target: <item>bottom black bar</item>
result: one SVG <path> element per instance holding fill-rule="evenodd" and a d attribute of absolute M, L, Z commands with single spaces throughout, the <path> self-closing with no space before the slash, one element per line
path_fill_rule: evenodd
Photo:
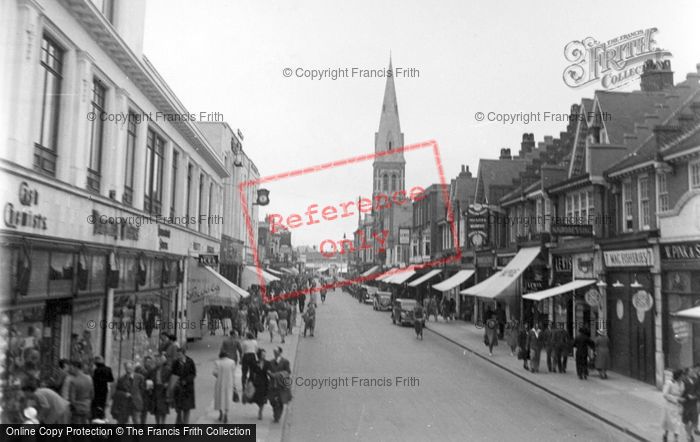
<path fill-rule="evenodd" d="M 109 424 L 71 425 L 45 425 L 41 424 L 33 425 L 14 425 L 2 424 L 0 428 L 0 440 L 13 441 L 43 441 L 52 440 L 64 442 L 70 440 L 93 441 L 166 441 L 171 442 L 200 440 L 204 438 L 225 438 L 229 441 L 256 442 L 256 424 L 228 424 L 154 425 L 145 424 L 139 425 L 113 425 Z"/>

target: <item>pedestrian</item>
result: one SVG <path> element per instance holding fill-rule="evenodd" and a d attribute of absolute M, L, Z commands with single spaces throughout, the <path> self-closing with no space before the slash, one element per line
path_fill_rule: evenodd
<path fill-rule="evenodd" d="M 92 380 L 82 369 L 82 362 L 79 360 L 73 360 L 70 364 L 70 373 L 73 377 L 70 383 L 69 394 L 69 399 L 71 410 L 72 424 L 85 424 L 89 422 L 91 413 L 91 405 L 94 398 L 94 389 Z"/>
<path fill-rule="evenodd" d="M 577 374 L 579 379 L 586 380 L 588 376 L 588 363 L 589 349 L 595 346 L 590 338 L 590 334 L 586 328 L 581 327 L 574 341 L 573 345 L 576 351 L 575 354 Z"/>
<path fill-rule="evenodd" d="M 485 344 L 489 347 L 489 355 L 493 357 L 493 347 L 498 345 L 498 323 L 493 315 L 489 318 L 488 318 L 485 324 L 485 331 L 484 340 Z"/>
<path fill-rule="evenodd" d="M 223 340 L 220 348 L 220 352 L 224 353 L 226 357 L 232 360 L 237 364 L 239 362 L 241 353 L 241 347 L 240 340 L 238 336 L 238 332 L 236 328 L 234 328 L 229 332 L 229 336 Z"/>
<path fill-rule="evenodd" d="M 108 397 L 110 384 L 115 381 L 111 368 L 105 365 L 103 356 L 98 355 L 94 357 L 95 369 L 92 376 L 94 392 L 94 398 L 91 405 L 91 413 L 92 419 L 104 419 L 105 417 L 106 402 Z"/>
<path fill-rule="evenodd" d="M 552 373 L 556 371 L 556 364 L 554 360 L 554 345 L 553 332 L 551 329 L 551 324 L 547 321 L 542 332 L 541 338 L 545 351 L 546 361 L 548 372 Z"/>
<path fill-rule="evenodd" d="M 51 378 L 49 386 L 60 395 L 63 391 L 64 384 L 68 376 L 67 370 L 68 371 L 69 359 L 60 359 L 58 363 L 58 367 L 53 370 L 53 375 Z"/>
<path fill-rule="evenodd" d="M 311 338 L 314 336 L 315 324 L 316 313 L 315 309 L 314 304 L 309 304 L 309 305 L 306 311 L 302 316 L 304 320 L 304 329 L 303 336 L 306 337 L 308 330 L 310 333 Z"/>
<path fill-rule="evenodd" d="M 306 296 L 305 294 L 301 294 L 298 298 L 299 313 L 303 314 L 304 312 L 306 300 Z"/>
<path fill-rule="evenodd" d="M 507 323 L 505 329 L 504 335 L 511 352 L 511 356 L 514 356 L 516 349 L 518 345 L 518 338 L 517 321 L 512 321 Z"/>
<path fill-rule="evenodd" d="M 296 326 L 297 322 L 297 309 L 292 305 L 292 301 L 287 301 L 287 306 L 286 306 L 289 313 L 289 335 L 293 335 L 293 328 Z"/>
<path fill-rule="evenodd" d="M 518 355 L 519 359 L 523 360 L 523 368 L 529 371 L 529 366 L 528 362 L 529 360 L 530 350 L 528 344 L 528 338 L 529 334 L 527 325 L 523 325 L 520 329 L 518 335 L 518 348 L 519 346 Z"/>
<path fill-rule="evenodd" d="M 266 360 L 266 353 L 264 349 L 260 348 L 257 352 L 256 357 L 257 359 L 255 364 L 251 367 L 250 380 L 255 390 L 253 396 L 249 398 L 247 398 L 249 402 L 257 404 L 259 408 L 258 413 L 258 420 L 262 420 L 263 408 L 268 399 L 268 388 L 269 384 L 268 375 L 270 367 L 270 362 Z"/>
<path fill-rule="evenodd" d="M 595 351 L 595 367 L 598 371 L 601 379 L 608 379 L 607 372 L 610 366 L 610 359 L 609 340 L 604 330 L 596 330 L 596 337 L 594 341 Z"/>
<path fill-rule="evenodd" d="M 64 399 L 69 400 L 70 386 L 74 378 L 72 374 L 70 361 L 66 359 L 60 359 L 59 362 L 59 369 L 63 371 L 65 375 L 61 384 L 60 390 L 58 391 Z"/>
<path fill-rule="evenodd" d="M 568 331 L 564 328 L 556 328 L 553 332 L 554 359 L 559 373 L 566 373 L 568 355 L 571 349 L 571 340 Z"/>
<path fill-rule="evenodd" d="M 186 356 L 184 348 L 178 348 L 178 357 L 173 364 L 169 389 L 169 397 L 176 411 L 176 424 L 189 424 L 190 411 L 195 408 L 195 387 L 194 382 L 196 375 L 196 367 L 194 362 L 190 357 Z"/>
<path fill-rule="evenodd" d="M 216 378 L 214 390 L 214 406 L 215 410 L 219 411 L 219 422 L 228 423 L 228 411 L 232 408 L 233 400 L 233 395 L 235 391 L 235 374 L 236 362 L 232 359 L 228 357 L 224 351 L 219 353 L 219 359 L 215 361 L 214 366 L 213 374 Z"/>
<path fill-rule="evenodd" d="M 153 399 L 154 401 L 153 392 L 153 374 L 156 368 L 156 364 L 152 356 L 148 355 L 144 357 L 144 366 L 137 365 L 135 368 L 135 372 L 142 375 L 144 379 L 145 386 L 142 392 L 143 400 L 143 405 L 140 412 L 140 423 L 145 424 L 147 421 L 148 414 L 153 408 Z"/>
<path fill-rule="evenodd" d="M 496 316 L 495 318 L 498 324 L 498 339 L 504 339 L 505 324 L 507 319 L 506 316 L 506 312 L 502 305 L 499 303 L 496 308 Z"/>
<path fill-rule="evenodd" d="M 285 343 L 285 338 L 288 332 L 289 324 L 288 325 L 289 319 L 289 311 L 286 303 L 283 302 L 278 305 L 277 311 L 279 319 L 278 323 L 279 327 L 279 331 L 281 340 L 281 343 Z"/>
<path fill-rule="evenodd" d="M 681 419 L 689 442 L 694 440 L 693 431 L 696 427 L 698 422 L 698 410 L 697 406 L 698 400 L 698 381 L 697 370 L 693 368 L 686 368 L 682 377 L 683 388 L 682 399 L 682 412 Z"/>
<path fill-rule="evenodd" d="M 48 388 L 38 388 L 38 384 L 34 380 L 26 382 L 22 387 L 22 391 L 28 396 L 29 401 L 37 411 L 37 418 L 41 424 L 57 424 L 68 425 L 71 421 L 70 402 L 59 395 L 55 390 Z"/>
<path fill-rule="evenodd" d="M 168 385 L 170 377 L 170 371 L 167 362 L 167 358 L 164 353 L 156 356 L 155 364 L 157 365 L 149 377 L 153 384 L 152 393 L 152 409 L 148 410 L 154 415 L 156 424 L 164 424 L 170 408 L 168 402 Z"/>
<path fill-rule="evenodd" d="M 454 297 L 453 297 L 449 299 L 449 304 L 450 318 L 451 320 L 455 320 L 456 310 L 456 301 Z"/>
<path fill-rule="evenodd" d="M 242 388 L 245 389 L 248 374 L 252 367 L 256 361 L 256 355 L 258 348 L 258 344 L 251 332 L 247 332 L 246 339 L 241 342 L 242 356 L 241 368 L 242 374 L 241 378 L 242 384 Z"/>
<path fill-rule="evenodd" d="M 171 368 L 173 363 L 177 358 L 177 345 L 175 344 L 176 338 L 174 335 L 163 332 L 161 335 L 161 344 L 159 348 L 159 352 L 165 354 L 169 368 Z"/>
<path fill-rule="evenodd" d="M 248 332 L 253 334 L 253 335 L 257 340 L 257 336 L 259 329 L 260 319 L 258 310 L 257 310 L 256 306 L 251 304 L 248 309 L 247 315 L 247 320 Z"/>
<path fill-rule="evenodd" d="M 539 323 L 535 323 L 531 329 L 528 334 L 528 343 L 527 345 L 530 351 L 530 371 L 533 373 L 539 373 L 539 367 L 542 347 L 541 332 L 541 328 Z"/>
<path fill-rule="evenodd" d="M 112 403 L 111 413 L 115 420 L 120 424 L 127 424 L 130 418 L 133 424 L 141 424 L 141 413 L 144 407 L 144 396 L 146 388 L 145 379 L 142 374 L 136 373 L 134 362 L 124 362 L 125 374 L 120 377 L 117 381 L 114 395 Z"/>
<path fill-rule="evenodd" d="M 266 316 L 266 322 L 270 337 L 270 342 L 273 343 L 274 335 L 279 333 L 279 326 L 278 321 L 279 317 L 277 312 L 274 308 L 270 308 Z"/>
<path fill-rule="evenodd" d="M 289 361 L 282 356 L 283 351 L 281 347 L 277 347 L 274 351 L 274 358 L 270 363 L 269 373 L 270 379 L 268 397 L 273 410 L 273 422 L 278 423 L 282 415 L 283 411 L 284 405 L 291 401 L 292 397 L 290 388 L 291 370 Z"/>
<path fill-rule="evenodd" d="M 668 433 L 671 432 L 674 434 L 674 440 L 677 441 L 682 427 L 681 415 L 683 387 L 681 380 L 682 370 L 674 370 L 671 379 L 667 379 L 663 387 L 662 393 L 665 400 L 664 413 L 662 422 L 663 438 L 664 442 L 668 440 Z"/>

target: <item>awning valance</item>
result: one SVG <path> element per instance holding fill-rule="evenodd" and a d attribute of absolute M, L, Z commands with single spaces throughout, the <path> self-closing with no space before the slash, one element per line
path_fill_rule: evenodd
<path fill-rule="evenodd" d="M 408 286 L 412 287 L 416 287 L 441 273 L 442 270 L 438 269 L 434 269 L 432 270 L 431 270 L 427 273 L 416 279 L 408 284 Z"/>
<path fill-rule="evenodd" d="M 433 286 L 433 290 L 434 289 L 444 292 L 452 289 L 458 286 L 470 278 L 474 274 L 474 270 L 460 270 L 449 278 Z"/>
<path fill-rule="evenodd" d="M 542 301 L 542 300 L 578 289 L 592 285 L 597 283 L 597 280 L 583 279 L 579 280 L 575 280 L 565 284 L 540 291 L 523 295 L 523 299 L 526 299 L 534 301 Z"/>
<path fill-rule="evenodd" d="M 413 270 L 402 270 L 394 275 L 391 279 L 386 282 L 388 282 L 392 284 L 396 284 L 399 285 L 403 283 L 413 276 L 416 272 Z"/>
<path fill-rule="evenodd" d="M 374 266 L 372 267 L 360 275 L 361 277 L 365 277 L 370 275 L 377 271 L 379 267 L 380 266 Z"/>
<path fill-rule="evenodd" d="M 700 306 L 695 307 L 679 311 L 671 314 L 674 318 L 689 320 L 700 321 Z"/>
<path fill-rule="evenodd" d="M 484 281 L 479 283 L 460 292 L 460 294 L 468 295 L 491 299 L 495 298 L 501 294 L 512 284 L 513 284 L 522 273 L 532 262 L 536 258 L 540 251 L 540 247 L 531 247 L 527 248 L 522 248 L 504 268 Z"/>

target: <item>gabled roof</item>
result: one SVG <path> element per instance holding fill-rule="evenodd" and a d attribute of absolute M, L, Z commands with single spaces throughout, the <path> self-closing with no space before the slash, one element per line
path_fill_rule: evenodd
<path fill-rule="evenodd" d="M 513 186 L 513 178 L 518 178 L 521 171 L 524 171 L 529 161 L 522 159 L 499 160 L 491 159 L 480 159 L 477 177 L 477 191 L 479 185 L 483 186 L 484 201 L 488 203 L 489 193 L 492 186 Z"/>
<path fill-rule="evenodd" d="M 653 113 L 657 110 L 656 104 L 665 102 L 666 93 L 662 92 L 644 92 L 640 91 L 628 92 L 604 91 L 596 91 L 595 96 L 596 103 L 599 107 L 600 111 L 608 115 L 610 118 L 601 122 L 608 136 L 609 143 L 621 145 L 624 144 L 624 135 L 633 133 L 635 130 L 635 123 L 643 123 L 646 114 Z"/>

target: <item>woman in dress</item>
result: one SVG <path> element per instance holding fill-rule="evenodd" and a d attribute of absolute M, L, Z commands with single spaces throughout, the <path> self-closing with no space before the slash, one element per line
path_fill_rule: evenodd
<path fill-rule="evenodd" d="M 270 342 L 273 342 L 274 335 L 278 333 L 279 327 L 278 323 L 279 317 L 278 313 L 274 308 L 270 308 L 267 314 L 266 319 L 267 326 L 270 336 Z"/>
<path fill-rule="evenodd" d="M 677 441 L 682 428 L 681 414 L 683 389 L 681 381 L 682 369 L 673 371 L 672 379 L 667 379 L 663 387 L 662 393 L 665 400 L 664 416 L 662 423 L 662 428 L 664 432 L 663 437 L 663 441 L 667 441 L 668 433 L 671 432 L 674 434 L 674 440 Z"/>
<path fill-rule="evenodd" d="M 610 361 L 609 340 L 604 331 L 599 329 L 596 333 L 596 337 L 594 341 L 595 347 L 595 367 L 598 371 L 601 379 L 607 379 L 607 369 L 609 369 Z"/>
<path fill-rule="evenodd" d="M 232 406 L 232 400 L 235 383 L 235 373 L 236 363 L 233 359 L 229 358 L 227 352 L 220 352 L 219 359 L 215 361 L 214 366 L 213 374 L 216 378 L 214 392 L 214 407 L 219 413 L 219 421 L 225 423 L 229 421 L 227 415 Z"/>
<path fill-rule="evenodd" d="M 257 404 L 259 408 L 258 413 L 258 420 L 262 420 L 263 407 L 267 401 L 268 389 L 269 382 L 268 378 L 269 366 L 269 362 L 265 358 L 266 354 L 263 348 L 257 350 L 257 360 L 251 370 L 250 380 L 255 388 L 255 392 L 250 402 Z"/>

